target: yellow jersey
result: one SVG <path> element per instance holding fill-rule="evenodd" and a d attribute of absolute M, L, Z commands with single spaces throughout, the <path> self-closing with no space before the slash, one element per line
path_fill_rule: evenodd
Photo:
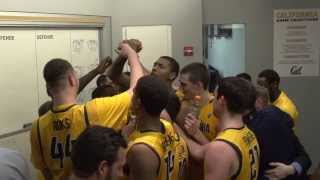
<path fill-rule="evenodd" d="M 198 118 L 200 121 L 200 127 L 199 127 L 202 132 L 207 138 L 210 141 L 214 140 L 214 139 L 216 136 L 217 122 L 218 122 L 213 112 L 214 100 L 214 98 L 212 94 L 209 99 L 208 103 L 201 107 Z"/>
<path fill-rule="evenodd" d="M 243 128 L 235 129 L 234 128 L 226 129 L 218 134 L 216 141 L 221 141 L 225 142 L 233 147 L 237 153 L 240 161 L 239 166 L 239 168 L 237 172 L 232 178 L 232 179 L 239 180 L 257 180 L 258 176 L 260 156 L 260 151 L 258 142 L 254 133 L 249 129 L 245 126 Z"/>
<path fill-rule="evenodd" d="M 214 102 L 214 97 L 211 93 L 209 96 L 209 101 L 205 104 L 203 105 L 199 111 L 198 119 L 200 120 L 200 126 L 199 128 L 209 141 L 213 141 L 216 136 L 217 132 L 216 133 L 217 125 L 217 119 L 214 114 L 213 110 Z M 184 95 L 182 91 L 181 90 L 177 90 L 179 91 L 176 91 L 176 95 L 177 95 L 181 102 L 184 101 Z"/>
<path fill-rule="evenodd" d="M 294 124 L 295 124 L 298 118 L 298 114 L 299 114 L 297 109 L 295 105 L 289 97 L 282 91 L 281 90 L 281 94 L 279 96 L 272 104 L 280 109 L 290 115 L 294 122 Z"/>
<path fill-rule="evenodd" d="M 36 172 L 37 180 L 45 180 L 45 178 L 40 170 L 37 170 Z"/>
<path fill-rule="evenodd" d="M 201 131 L 209 141 L 213 141 L 215 139 L 217 131 L 216 132 L 217 124 L 217 119 L 213 113 L 213 100 L 214 102 L 213 96 L 210 96 L 208 103 L 207 103 L 201 107 L 198 118 L 200 122 L 200 126 L 199 128 Z M 193 159 L 190 160 L 189 169 L 189 179 L 192 180 L 202 179 L 204 178 L 203 169 L 203 163 Z"/>
<path fill-rule="evenodd" d="M 32 124 L 31 137 L 31 158 L 35 167 L 40 170 L 48 169 L 53 177 L 53 180 L 58 180 L 67 179 L 71 172 L 71 161 L 70 156 L 73 144 L 81 132 L 89 125 L 101 125 L 119 130 L 126 124 L 126 120 L 131 100 L 131 96 L 127 91 L 121 94 L 116 96 L 104 98 L 98 98 L 91 101 L 84 105 L 63 105 L 55 107 Z"/>
<path fill-rule="evenodd" d="M 159 157 L 160 163 L 157 180 L 187 180 L 186 173 L 188 162 L 188 153 L 187 146 L 185 142 L 175 131 L 171 123 L 171 122 L 164 120 L 160 120 L 164 128 L 165 133 L 152 131 L 142 132 L 136 131 L 131 134 L 129 138 L 129 142 L 127 151 L 129 151 L 131 147 L 137 144 L 145 144 L 153 150 L 157 155 Z"/>

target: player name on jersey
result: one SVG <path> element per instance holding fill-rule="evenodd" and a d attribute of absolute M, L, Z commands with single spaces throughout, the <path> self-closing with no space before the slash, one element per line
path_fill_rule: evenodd
<path fill-rule="evenodd" d="M 10 36 L 0 35 L 0 40 L 14 40 L 15 38 L 15 36 L 9 35 Z"/>
<path fill-rule="evenodd" d="M 200 127 L 199 127 L 201 131 L 201 132 L 206 133 L 210 133 L 210 128 L 209 124 L 204 122 L 200 122 Z"/>
<path fill-rule="evenodd" d="M 53 128 L 55 131 L 59 131 L 67 129 L 70 129 L 71 128 L 71 124 L 72 124 L 70 119 L 66 118 L 64 119 L 57 119 L 53 121 Z"/>
<path fill-rule="evenodd" d="M 37 35 L 37 39 L 39 40 L 44 39 L 54 39 L 54 35 Z"/>

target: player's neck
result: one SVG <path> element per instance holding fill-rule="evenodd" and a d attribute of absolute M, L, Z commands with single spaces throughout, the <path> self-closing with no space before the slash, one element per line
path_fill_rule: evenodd
<path fill-rule="evenodd" d="M 282 90 L 278 89 L 274 92 L 275 93 L 271 95 L 270 98 L 271 102 L 273 102 L 277 100 L 281 93 L 281 91 Z"/>
<path fill-rule="evenodd" d="M 228 113 L 224 113 L 220 119 L 219 128 L 220 131 L 222 131 L 229 128 L 240 128 L 244 126 L 243 120 L 242 119 L 242 115 L 240 114 L 234 114 Z"/>
<path fill-rule="evenodd" d="M 68 179 L 73 180 L 96 180 L 98 178 L 97 175 L 92 175 L 88 177 L 84 178 L 77 177 L 74 175 L 73 175 Z"/>
<path fill-rule="evenodd" d="M 61 105 L 72 104 L 76 104 L 76 95 L 73 95 L 67 92 L 63 93 L 57 93 L 53 95 L 53 107 L 55 107 Z"/>
<path fill-rule="evenodd" d="M 173 90 L 172 83 L 174 82 L 170 80 L 167 80 L 166 82 L 168 86 L 169 89 L 172 90 Z"/>
<path fill-rule="evenodd" d="M 204 90 L 199 94 L 201 97 L 201 105 L 207 104 L 208 100 L 209 102 L 209 98 L 210 94 L 209 91 L 205 90 Z"/>
<path fill-rule="evenodd" d="M 161 125 L 160 118 L 159 116 L 152 116 L 145 114 L 141 115 L 137 115 L 137 129 L 140 131 L 159 131 L 160 133 L 161 129 Z"/>

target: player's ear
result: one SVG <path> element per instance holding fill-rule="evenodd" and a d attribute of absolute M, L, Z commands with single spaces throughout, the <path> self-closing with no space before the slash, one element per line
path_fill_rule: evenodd
<path fill-rule="evenodd" d="M 106 177 L 108 174 L 109 169 L 107 161 L 103 160 L 104 161 L 101 161 L 98 167 L 97 173 L 101 176 L 104 177 Z"/>

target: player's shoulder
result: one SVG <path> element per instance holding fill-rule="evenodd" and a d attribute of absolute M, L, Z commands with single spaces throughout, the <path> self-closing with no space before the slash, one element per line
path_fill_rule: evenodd
<path fill-rule="evenodd" d="M 131 146 L 127 153 L 128 158 L 131 159 L 136 159 L 138 158 L 143 160 L 144 159 L 146 160 L 150 158 L 155 157 L 159 158 L 159 155 L 154 151 L 152 147 L 144 143 L 139 143 Z"/>
<path fill-rule="evenodd" d="M 219 140 L 215 140 L 208 144 L 206 148 L 207 150 L 214 151 L 218 151 L 216 152 L 222 151 L 229 147 L 230 142 L 226 142 L 228 141 L 217 139 Z"/>
<path fill-rule="evenodd" d="M 231 159 L 237 158 L 239 149 L 231 143 L 229 142 L 218 140 L 219 141 L 214 141 L 208 144 L 205 150 L 205 158 L 209 158 L 213 160 L 221 160 L 221 158 L 226 159 L 226 158 Z"/>

